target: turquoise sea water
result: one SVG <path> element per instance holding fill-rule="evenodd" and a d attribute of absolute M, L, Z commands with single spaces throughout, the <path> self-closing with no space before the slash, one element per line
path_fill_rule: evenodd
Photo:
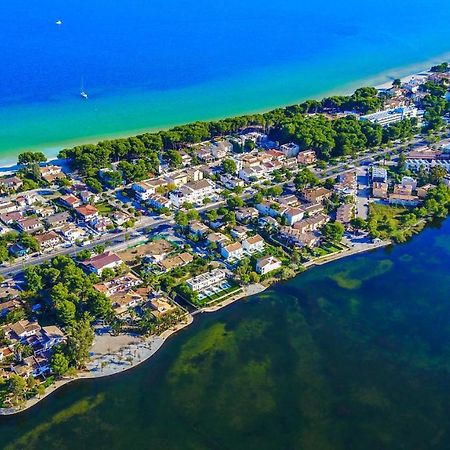
<path fill-rule="evenodd" d="M 0 447 L 6 450 L 68 449 L 251 450 L 448 450 L 450 439 L 450 256 L 450 219 L 439 228 L 428 228 L 409 243 L 337 261 L 308 271 L 292 280 L 274 286 L 260 295 L 236 303 L 216 313 L 197 316 L 192 325 L 170 339 L 153 358 L 125 374 L 98 380 L 82 380 L 62 388 L 25 413 L 12 417 L 0 417 Z"/>
<path fill-rule="evenodd" d="M 446 0 L 419 1 L 356 0 L 312 2 L 293 0 L 270 1 L 266 0 L 229 1 L 185 0 L 128 1 L 44 0 L 38 2 L 27 0 L 21 2 L 4 2 L 1 8 L 0 23 L 2 63 L 0 67 L 0 163 L 13 161 L 20 149 L 43 149 L 53 155 L 61 145 L 167 126 L 194 120 L 216 118 L 242 113 L 258 111 L 335 91 L 343 92 L 367 80 L 379 81 L 427 67 L 429 59 L 439 61 L 450 49 L 450 9 Z M 82 77 L 90 99 L 84 102 L 79 96 Z"/>

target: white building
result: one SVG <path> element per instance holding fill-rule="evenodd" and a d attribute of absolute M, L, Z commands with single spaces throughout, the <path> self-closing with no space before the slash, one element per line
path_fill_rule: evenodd
<path fill-rule="evenodd" d="M 261 236 L 257 234 L 257 235 L 249 237 L 243 240 L 242 244 L 243 248 L 246 252 L 251 253 L 259 252 L 264 250 L 265 241 L 264 240 Z"/>
<path fill-rule="evenodd" d="M 280 146 L 280 150 L 287 158 L 296 157 L 299 153 L 300 149 L 299 145 L 296 144 L 291 142 Z"/>
<path fill-rule="evenodd" d="M 185 203 L 191 203 L 195 205 L 201 205 L 204 199 L 210 197 L 214 196 L 216 188 L 214 182 L 208 179 L 204 179 L 196 182 L 191 182 L 181 187 L 177 190 L 170 193 L 169 197 L 173 205 L 178 208 L 182 206 Z"/>
<path fill-rule="evenodd" d="M 211 271 L 197 276 L 187 280 L 186 283 L 193 291 L 197 292 L 208 288 L 224 280 L 225 280 L 226 276 L 225 272 L 220 269 L 215 269 Z"/>
<path fill-rule="evenodd" d="M 378 124 L 382 126 L 386 126 L 400 121 L 407 118 L 417 117 L 418 113 L 417 108 L 413 107 L 399 107 L 401 108 L 392 109 L 381 111 L 363 116 L 361 116 L 360 120 Z"/>
<path fill-rule="evenodd" d="M 304 210 L 299 208 L 292 207 L 288 207 L 283 213 L 283 215 L 286 219 L 288 225 L 292 226 L 296 223 L 303 219 L 304 215 Z"/>
<path fill-rule="evenodd" d="M 256 264 L 256 272 L 262 275 L 264 275 L 272 271 L 279 269 L 281 266 L 281 262 L 276 258 L 272 256 L 268 256 L 258 260 Z"/>
<path fill-rule="evenodd" d="M 146 182 L 138 182 L 133 184 L 132 188 L 135 193 L 135 198 L 139 201 L 147 201 L 151 196 L 155 194 L 156 190 L 154 186 Z"/>
<path fill-rule="evenodd" d="M 230 260 L 237 260 L 241 259 L 244 253 L 244 249 L 241 243 L 237 242 L 233 243 L 225 246 L 221 248 L 221 254 L 225 259 Z"/>

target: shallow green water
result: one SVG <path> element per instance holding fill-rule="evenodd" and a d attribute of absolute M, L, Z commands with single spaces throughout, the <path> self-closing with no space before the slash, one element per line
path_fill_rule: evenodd
<path fill-rule="evenodd" d="M 155 358 L 126 374 L 107 379 L 77 382 L 62 389 L 33 409 L 19 416 L 0 419 L 0 447 L 8 449 L 206 449 L 286 449 L 321 450 L 448 449 L 450 434 L 450 254 L 448 244 L 450 225 L 449 220 L 440 228 L 430 228 L 407 244 L 346 259 L 307 272 L 260 295 L 214 314 L 201 317 L 188 329 L 171 339 Z"/>

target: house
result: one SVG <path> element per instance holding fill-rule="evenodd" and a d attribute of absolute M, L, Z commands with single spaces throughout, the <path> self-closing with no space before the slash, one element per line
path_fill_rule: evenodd
<path fill-rule="evenodd" d="M 127 292 L 119 292 L 114 294 L 110 297 L 113 308 L 117 314 L 123 314 L 128 310 L 137 306 L 144 301 L 143 297 L 133 291 Z"/>
<path fill-rule="evenodd" d="M 64 225 L 58 230 L 61 235 L 66 239 L 72 242 L 73 242 L 80 239 L 85 237 L 86 235 L 86 231 L 78 227 L 74 224 L 73 223 L 69 223 Z"/>
<path fill-rule="evenodd" d="M 167 198 L 161 195 L 156 193 L 156 194 L 151 195 L 147 201 L 148 205 L 157 209 L 168 208 L 170 208 L 172 204 L 170 200 Z"/>
<path fill-rule="evenodd" d="M 43 224 L 42 223 L 38 218 L 34 217 L 28 217 L 20 219 L 19 220 L 15 222 L 20 231 L 25 232 L 34 232 L 38 230 L 43 228 Z"/>
<path fill-rule="evenodd" d="M 246 238 L 242 243 L 243 248 L 246 252 L 251 253 L 260 252 L 264 250 L 265 242 L 263 238 L 260 235 L 256 234 L 256 235 Z"/>
<path fill-rule="evenodd" d="M 1 178 L 0 181 L 0 190 L 4 191 L 11 190 L 16 191 L 22 187 L 23 186 L 23 182 L 20 178 L 16 176 L 12 176 L 12 177 Z"/>
<path fill-rule="evenodd" d="M 175 268 L 184 266 L 192 262 L 194 258 L 190 253 L 185 252 L 178 254 L 171 257 L 161 260 L 159 264 L 163 270 L 167 272 Z"/>
<path fill-rule="evenodd" d="M 204 179 L 194 182 L 190 182 L 180 187 L 177 191 L 170 192 L 169 197 L 172 203 L 175 207 L 179 208 L 185 203 L 191 203 L 195 205 L 201 205 L 206 198 L 214 196 L 216 188 L 214 182 L 208 179 Z"/>
<path fill-rule="evenodd" d="M 92 221 L 99 216 L 99 214 L 98 210 L 95 206 L 88 204 L 80 206 L 79 206 L 75 208 L 75 210 L 77 214 L 84 222 L 88 222 Z"/>
<path fill-rule="evenodd" d="M 277 200 L 281 207 L 290 207 L 294 208 L 299 207 L 300 203 L 298 199 L 295 195 L 283 195 L 285 196 L 278 197 Z"/>
<path fill-rule="evenodd" d="M 304 210 L 299 208 L 290 207 L 283 211 L 283 215 L 286 219 L 287 224 L 291 226 L 303 219 L 304 215 Z"/>
<path fill-rule="evenodd" d="M 319 214 L 316 216 L 306 218 L 301 221 L 294 224 L 293 228 L 303 233 L 314 231 L 318 230 L 320 228 L 324 225 L 329 222 L 330 218 L 329 216 L 323 214 Z"/>
<path fill-rule="evenodd" d="M 246 222 L 250 220 L 255 219 L 259 217 L 259 213 L 257 209 L 252 207 L 241 207 L 243 208 L 239 208 L 236 212 L 236 219 L 240 222 Z"/>
<path fill-rule="evenodd" d="M 304 189 L 301 193 L 302 198 L 306 201 L 312 203 L 320 203 L 327 199 L 331 197 L 332 193 L 331 191 L 325 188 L 321 187 L 315 187 L 311 188 L 308 188 Z"/>
<path fill-rule="evenodd" d="M 147 262 L 157 263 L 161 261 L 171 252 L 173 248 L 171 243 L 163 239 L 157 239 L 148 244 L 145 249 L 146 253 L 143 259 Z"/>
<path fill-rule="evenodd" d="M 427 194 L 428 194 L 429 190 L 435 188 L 436 186 L 432 184 L 427 184 L 425 185 L 417 188 L 417 196 L 422 199 L 426 198 Z"/>
<path fill-rule="evenodd" d="M 210 230 L 206 225 L 201 222 L 197 221 L 196 221 L 189 223 L 189 229 L 190 233 L 191 233 L 198 238 L 202 238 L 206 236 Z"/>
<path fill-rule="evenodd" d="M 376 182 L 378 181 L 372 183 L 372 193 L 373 197 L 378 198 L 383 198 L 381 199 L 387 198 L 388 190 L 388 184 L 384 182 Z"/>
<path fill-rule="evenodd" d="M 17 203 L 11 201 L 8 201 L 0 203 L 0 215 L 4 215 L 5 214 L 19 211 L 20 207 L 17 204 Z"/>
<path fill-rule="evenodd" d="M 228 141 L 220 141 L 212 143 L 212 144 L 210 148 L 211 153 L 215 159 L 221 159 L 226 158 L 227 154 L 231 153 L 233 149 L 233 144 Z"/>
<path fill-rule="evenodd" d="M 71 218 L 70 214 L 66 211 L 63 212 L 54 214 L 45 218 L 44 222 L 49 228 L 53 228 L 61 226 L 67 223 Z"/>
<path fill-rule="evenodd" d="M 302 165 L 309 165 L 314 164 L 317 160 L 316 154 L 314 150 L 305 150 L 303 151 L 298 153 L 297 158 L 297 162 Z"/>
<path fill-rule="evenodd" d="M 151 299 L 150 304 L 154 311 L 152 313 L 154 316 L 158 318 L 167 314 L 175 310 L 176 306 L 172 304 L 171 304 L 169 300 L 163 297 L 156 297 L 156 298 Z"/>
<path fill-rule="evenodd" d="M 320 203 L 315 203 L 317 204 L 303 205 L 302 208 L 304 211 L 305 215 L 307 215 L 310 217 L 317 215 L 323 212 L 325 208 L 324 209 L 324 205 Z"/>
<path fill-rule="evenodd" d="M 43 250 L 50 248 L 54 248 L 60 245 L 62 241 L 60 236 L 56 233 L 54 231 L 50 231 L 45 233 L 36 235 L 35 237 L 38 242 L 42 251 Z"/>
<path fill-rule="evenodd" d="M 389 204 L 404 206 L 409 207 L 413 207 L 417 206 L 420 202 L 420 200 L 418 196 L 411 195 L 405 194 L 391 194 L 389 197 Z"/>
<path fill-rule="evenodd" d="M 187 280 L 186 283 L 194 292 L 198 292 L 206 289 L 225 280 L 226 279 L 226 275 L 224 271 L 220 269 L 213 269 L 212 271 L 208 272 L 202 274 Z"/>
<path fill-rule="evenodd" d="M 71 194 L 67 195 L 65 195 L 60 197 L 59 201 L 62 205 L 67 207 L 70 208 L 75 208 L 81 205 L 81 200 L 77 197 Z"/>
<path fill-rule="evenodd" d="M 417 189 L 417 184 L 418 184 L 416 179 L 412 177 L 407 176 L 403 176 L 402 178 L 401 185 L 404 186 L 410 186 L 412 187 L 412 191 Z"/>
<path fill-rule="evenodd" d="M 198 181 L 203 179 L 204 178 L 204 174 L 203 171 L 197 168 L 192 168 L 188 169 L 184 172 L 187 174 L 188 180 L 189 181 Z"/>
<path fill-rule="evenodd" d="M 123 264 L 123 262 L 119 256 L 109 251 L 103 253 L 90 258 L 82 263 L 88 270 L 95 273 L 100 276 L 105 269 L 114 269 Z"/>
<path fill-rule="evenodd" d="M 168 183 L 171 184 L 175 185 L 177 187 L 187 184 L 189 180 L 188 175 L 186 172 L 180 172 L 176 173 L 168 174 L 167 179 Z"/>
<path fill-rule="evenodd" d="M 374 166 L 372 169 L 371 173 L 372 181 L 373 182 L 387 183 L 387 170 L 384 168 Z"/>
<path fill-rule="evenodd" d="M 23 306 L 23 302 L 17 299 L 11 299 L 0 303 L 0 318 L 2 318 L 14 310 L 22 306 Z"/>
<path fill-rule="evenodd" d="M 142 202 L 143 202 L 147 201 L 150 197 L 151 196 L 156 193 L 156 187 L 147 182 L 137 182 L 132 185 L 133 192 L 134 190 L 136 200 Z"/>
<path fill-rule="evenodd" d="M 239 171 L 239 175 L 238 173 L 239 178 L 243 180 L 248 183 L 260 181 L 265 179 L 267 175 L 267 170 L 258 164 L 257 166 L 251 167 L 245 167 Z"/>
<path fill-rule="evenodd" d="M 50 216 L 54 214 L 56 212 L 55 211 L 54 207 L 50 206 L 37 206 L 32 208 L 33 213 L 38 215 L 41 217 L 45 218 Z"/>
<path fill-rule="evenodd" d="M 220 252 L 223 257 L 228 260 L 238 260 L 242 258 L 244 249 L 243 248 L 242 244 L 238 242 L 236 242 L 227 245 L 221 248 L 221 252 Z"/>
<path fill-rule="evenodd" d="M 56 180 L 65 176 L 62 172 L 61 167 L 53 165 L 47 165 L 49 166 L 39 167 L 39 171 L 42 179 L 46 181 L 47 183 L 52 184 Z"/>
<path fill-rule="evenodd" d="M 120 276 L 116 277 L 111 280 L 95 284 L 93 287 L 98 291 L 104 294 L 109 297 L 119 292 L 126 292 L 142 284 L 142 280 L 130 272 L 125 275 Z"/>
<path fill-rule="evenodd" d="M 130 218 L 130 216 L 129 215 L 119 211 L 115 211 L 112 216 L 112 218 L 114 222 L 117 226 L 120 226 L 127 222 Z"/>
<path fill-rule="evenodd" d="M 412 195 L 413 188 L 412 185 L 407 185 L 405 186 L 401 184 L 397 184 L 395 185 L 394 186 L 393 192 L 394 194 L 405 195 Z"/>
<path fill-rule="evenodd" d="M 79 196 L 83 204 L 85 204 L 98 201 L 100 197 L 98 195 L 91 192 L 87 190 L 83 190 L 79 192 Z"/>
<path fill-rule="evenodd" d="M 91 227 L 95 230 L 99 232 L 104 232 L 108 230 L 109 229 L 114 227 L 112 220 L 108 217 L 99 216 L 95 216 L 90 222 Z"/>
<path fill-rule="evenodd" d="M 282 264 L 281 263 L 278 259 L 273 256 L 269 256 L 258 259 L 258 260 L 256 264 L 256 272 L 260 274 L 260 275 L 264 275 L 280 268 Z"/>
<path fill-rule="evenodd" d="M 12 340 L 19 341 L 34 335 L 41 330 L 41 328 L 37 321 L 30 321 L 25 319 L 17 322 L 13 324 L 4 326 L 3 330 L 7 338 Z"/>
<path fill-rule="evenodd" d="M 296 144 L 291 142 L 291 143 L 284 144 L 280 146 L 279 150 L 287 157 L 294 157 L 298 155 L 300 150 L 300 146 Z"/>
<path fill-rule="evenodd" d="M 213 244 L 217 245 L 219 248 L 224 246 L 228 244 L 230 240 L 228 237 L 221 233 L 210 233 L 207 237 L 207 241 L 210 245 Z"/>
<path fill-rule="evenodd" d="M 51 326 L 42 327 L 42 333 L 44 338 L 43 345 L 44 350 L 49 350 L 55 346 L 60 344 L 64 341 L 65 337 L 64 333 L 56 326 L 53 325 Z"/>
<path fill-rule="evenodd" d="M 245 184 L 244 180 L 235 177 L 228 174 L 220 174 L 220 182 L 228 189 L 234 189 L 237 187 L 243 187 L 246 185 Z"/>
<path fill-rule="evenodd" d="M 247 236 L 248 231 L 249 231 L 247 227 L 237 225 L 230 230 L 230 233 L 233 238 L 238 240 L 242 240 L 246 238 Z"/>
<path fill-rule="evenodd" d="M 282 227 L 280 231 L 281 237 L 287 240 L 291 244 L 297 247 L 303 248 L 304 247 L 312 248 L 318 244 L 320 240 L 320 236 L 316 233 L 308 232 L 303 232 L 300 230 L 294 229 L 290 227 Z"/>
<path fill-rule="evenodd" d="M 354 214 L 355 208 L 353 204 L 343 204 L 338 207 L 336 213 L 336 221 L 340 222 L 346 225 L 349 224 L 354 217 Z"/>
<path fill-rule="evenodd" d="M 9 225 L 10 225 L 22 219 L 23 217 L 22 213 L 18 211 L 13 211 L 15 212 L 10 212 L 0 215 L 0 219 L 4 224 Z"/>

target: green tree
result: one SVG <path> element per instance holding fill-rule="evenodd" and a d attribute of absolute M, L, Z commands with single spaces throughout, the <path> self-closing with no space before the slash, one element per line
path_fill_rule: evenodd
<path fill-rule="evenodd" d="M 225 173 L 230 174 L 236 174 L 237 172 L 237 166 L 234 160 L 230 159 L 224 159 L 222 163 L 222 169 Z"/>
<path fill-rule="evenodd" d="M 324 237 L 334 242 L 339 242 L 342 240 L 344 233 L 345 229 L 343 224 L 339 222 L 330 222 L 325 225 L 324 226 L 321 231 Z"/>
<path fill-rule="evenodd" d="M 69 361 L 65 355 L 64 357 L 64 354 L 57 352 L 52 355 L 50 362 L 50 366 L 53 374 L 54 374 L 59 377 L 63 376 L 69 369 Z"/>
<path fill-rule="evenodd" d="M 90 357 L 89 355 L 89 351 L 92 345 L 94 338 L 94 333 L 91 327 L 89 318 L 85 316 L 80 320 L 71 325 L 67 330 L 66 355 L 68 357 L 70 364 L 79 369 L 83 368 L 86 364 Z"/>

